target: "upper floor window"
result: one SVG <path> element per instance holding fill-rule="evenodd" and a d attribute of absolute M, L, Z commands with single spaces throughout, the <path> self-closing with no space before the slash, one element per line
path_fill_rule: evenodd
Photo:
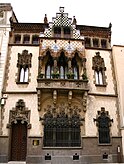
<path fill-rule="evenodd" d="M 73 57 L 72 62 L 72 68 L 74 75 L 74 79 L 79 79 L 79 68 L 77 62 L 78 64 L 77 60 L 77 56 L 78 57 L 76 52 L 74 59 Z"/>
<path fill-rule="evenodd" d="M 21 42 L 21 35 L 15 35 L 14 43 L 18 44 L 19 43 Z"/>
<path fill-rule="evenodd" d="M 30 42 L 30 36 L 28 35 L 24 35 L 23 42 L 25 44 L 29 44 Z"/>
<path fill-rule="evenodd" d="M 85 45 L 86 47 L 90 47 L 91 46 L 91 42 L 90 38 L 85 38 Z"/>
<path fill-rule="evenodd" d="M 57 26 L 55 27 L 54 28 L 54 37 L 58 37 L 59 39 L 59 37 L 66 38 L 71 38 L 71 31 L 70 27 L 61 27 Z"/>
<path fill-rule="evenodd" d="M 53 59 L 49 51 L 48 50 L 46 54 L 47 58 L 47 61 L 45 71 L 45 77 L 48 79 L 52 78 L 53 69 L 53 65 L 54 65 Z"/>
<path fill-rule="evenodd" d="M 103 77 L 102 70 L 95 70 L 95 74 L 96 84 L 99 85 L 103 85 L 104 84 L 103 81 Z"/>
<path fill-rule="evenodd" d="M 61 52 L 61 54 L 58 60 L 58 65 L 60 77 L 62 79 L 67 79 L 67 72 L 68 70 L 67 65 L 68 67 L 67 59 L 64 54 L 64 52 Z"/>
<path fill-rule="evenodd" d="M 101 42 L 101 47 L 103 48 L 107 48 L 107 41 L 104 39 L 102 39 Z"/>
<path fill-rule="evenodd" d="M 19 82 L 28 82 L 28 76 L 29 72 L 28 74 L 29 70 L 28 66 L 22 67 L 24 66 L 20 66 L 20 69 L 19 74 L 20 72 L 19 77 Z"/>
<path fill-rule="evenodd" d="M 93 47 L 99 47 L 99 40 L 95 38 L 93 40 Z"/>
<path fill-rule="evenodd" d="M 33 37 L 32 35 L 32 44 L 38 44 L 39 43 L 39 39 L 38 35 L 34 35 Z"/>
<path fill-rule="evenodd" d="M 95 84 L 98 85 L 106 85 L 105 76 L 105 72 L 106 68 L 105 65 L 104 60 L 102 57 L 101 59 L 100 52 L 96 52 L 96 57 L 95 55 L 92 59 L 93 67 L 92 67 L 94 71 L 95 79 Z"/>
<path fill-rule="evenodd" d="M 59 57 L 52 57 L 49 50 L 48 52 L 47 50 L 45 58 L 43 59 L 45 64 L 45 78 L 50 79 L 54 78 L 59 79 L 73 79 L 78 80 L 80 75 L 79 76 L 79 71 L 81 72 L 83 71 L 81 59 L 76 51 L 75 56 L 71 59 L 70 57 L 69 59 L 66 57 L 64 52 L 63 51 L 61 52 Z"/>
<path fill-rule="evenodd" d="M 71 36 L 71 31 L 69 27 L 64 27 L 64 38 L 70 38 Z"/>
<path fill-rule="evenodd" d="M 54 27 L 54 37 L 61 37 L 61 27 Z"/>
<path fill-rule="evenodd" d="M 26 81 L 26 83 L 29 82 L 29 70 L 31 66 L 31 60 L 32 54 L 30 53 L 29 55 L 28 52 L 29 51 L 25 50 L 21 53 L 23 54 L 18 53 L 18 61 L 17 65 L 18 69 L 18 81 L 17 82 L 25 83 Z"/>

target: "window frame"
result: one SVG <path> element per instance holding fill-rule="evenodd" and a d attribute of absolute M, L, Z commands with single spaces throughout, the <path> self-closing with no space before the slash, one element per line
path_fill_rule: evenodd
<path fill-rule="evenodd" d="M 23 44 L 30 44 L 30 35 L 24 35 L 23 38 Z"/>

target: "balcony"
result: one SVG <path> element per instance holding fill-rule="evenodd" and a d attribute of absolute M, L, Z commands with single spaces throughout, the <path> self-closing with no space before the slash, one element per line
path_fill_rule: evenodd
<path fill-rule="evenodd" d="M 38 87 L 36 88 L 41 89 L 54 89 L 65 90 L 69 90 L 82 91 L 86 91 L 86 90 L 88 91 L 89 89 L 88 84 L 88 80 L 82 80 L 66 79 L 41 79 L 39 78 L 37 79 L 38 83 Z"/>

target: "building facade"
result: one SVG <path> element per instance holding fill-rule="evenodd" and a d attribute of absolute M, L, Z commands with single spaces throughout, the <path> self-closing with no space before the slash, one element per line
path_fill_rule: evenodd
<path fill-rule="evenodd" d="M 124 56 L 124 46 L 120 45 L 113 45 L 112 50 L 113 60 L 115 69 L 115 73 L 117 84 L 118 99 L 118 103 L 120 116 L 120 126 L 122 137 L 122 142 L 124 137 L 124 109 L 123 111 L 124 107 L 124 103 L 123 96 L 124 98 L 123 94 L 124 86 L 123 88 L 124 83 L 123 72 Z M 122 148 L 124 151 L 124 143 L 123 141 L 122 143 Z"/>
<path fill-rule="evenodd" d="M 78 25 L 75 17 L 69 18 L 67 13 L 64 12 L 64 7 L 60 7 L 56 16 L 52 18 L 52 22 L 48 22 L 46 14 L 44 18 L 44 23 L 23 23 L 15 22 L 11 18 L 11 29 L 9 41 L 5 75 L 3 90 L 2 94 L 7 96 L 4 99 L 5 102 L 2 106 L 2 134 L 0 139 L 1 151 L 1 161 L 25 161 L 28 163 L 45 163 L 49 162 L 54 164 L 65 163 L 71 164 L 74 163 L 91 163 L 98 162 L 104 163 L 121 162 L 122 158 L 122 142 L 121 137 L 119 111 L 117 95 L 117 89 L 112 55 L 111 42 L 111 24 L 107 27 L 102 27 Z"/>

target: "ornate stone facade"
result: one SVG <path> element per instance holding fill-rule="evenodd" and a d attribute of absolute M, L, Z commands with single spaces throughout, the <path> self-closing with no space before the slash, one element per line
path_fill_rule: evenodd
<path fill-rule="evenodd" d="M 2 154 L 5 154 L 5 161 L 10 160 L 16 160 L 20 161 L 25 159 L 27 163 L 45 163 L 50 162 L 56 164 L 60 162 L 70 164 L 74 162 L 84 163 L 98 162 L 105 163 L 119 162 L 118 159 L 119 154 L 117 150 L 118 146 L 122 147 L 119 125 L 119 119 L 117 103 L 117 96 L 115 80 L 113 76 L 114 72 L 112 68 L 112 57 L 110 44 L 111 38 L 111 27 L 97 27 L 78 25 L 75 16 L 73 20 L 69 18 L 67 13 L 64 12 L 64 8 L 60 6 L 60 11 L 53 19 L 52 23 L 48 23 L 47 16 L 45 14 L 44 23 L 16 23 L 11 20 L 11 30 L 10 41 L 8 46 L 9 52 L 8 50 L 7 68 L 5 74 L 5 84 L 3 94 L 7 95 L 3 106 L 2 119 L 2 137 L 6 140 L 5 149 L 2 147 Z M 25 70 L 24 69 L 20 75 L 25 77 L 30 76 L 30 81 L 18 83 L 14 80 L 18 77 L 17 73 L 20 66 L 23 68 L 27 65 L 30 69 L 30 73 Z M 19 146 L 20 144 L 20 140 L 23 142 L 23 150 L 16 154 L 13 152 L 17 151 L 16 147 L 13 141 L 15 139 Z M 20 139 L 17 138 L 16 131 L 20 133 Z M 35 36 L 39 36 L 38 40 L 32 41 Z M 0 145 L 3 145 L 3 140 L 2 138 Z M 103 139 L 101 134 L 105 134 Z M 100 110 L 101 108 L 106 110 Z"/>

